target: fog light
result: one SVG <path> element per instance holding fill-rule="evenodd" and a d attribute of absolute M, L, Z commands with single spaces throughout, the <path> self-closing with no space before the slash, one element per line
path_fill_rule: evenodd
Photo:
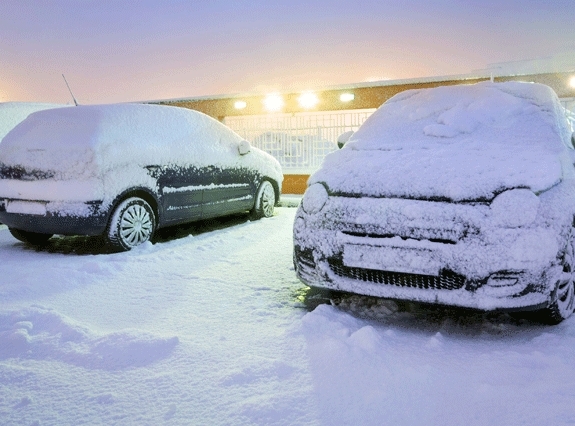
<path fill-rule="evenodd" d="M 505 287 L 512 286 L 516 284 L 517 284 L 518 280 L 516 277 L 502 276 L 490 276 L 487 283 L 488 286 L 497 287 Z"/>
<path fill-rule="evenodd" d="M 505 275 L 491 275 L 486 284 L 480 287 L 476 292 L 479 297 L 486 296 L 486 297 L 505 298 L 516 296 L 522 292 L 527 285 L 527 281 L 520 281 L 520 277 Z"/>

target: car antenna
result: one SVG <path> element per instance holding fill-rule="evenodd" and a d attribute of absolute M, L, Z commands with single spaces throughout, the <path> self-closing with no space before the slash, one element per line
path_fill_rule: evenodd
<path fill-rule="evenodd" d="M 78 104 L 74 96 L 66 79 L 64 74 L 62 74 L 62 76 L 71 95 L 74 102 L 75 106 L 78 106 Z"/>

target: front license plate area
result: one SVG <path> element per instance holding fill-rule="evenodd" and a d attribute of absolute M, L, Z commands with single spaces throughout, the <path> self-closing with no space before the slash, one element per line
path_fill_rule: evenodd
<path fill-rule="evenodd" d="M 440 263 L 432 258 L 432 250 L 426 249 L 398 247 L 362 245 L 358 244 L 345 244 L 343 252 L 343 264 L 348 267 L 352 267 L 396 272 L 439 276 L 441 267 Z"/>

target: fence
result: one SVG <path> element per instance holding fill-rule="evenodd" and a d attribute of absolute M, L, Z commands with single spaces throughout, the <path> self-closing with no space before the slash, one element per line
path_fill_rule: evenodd
<path fill-rule="evenodd" d="M 271 154 L 281 163 L 285 173 L 302 174 L 309 174 L 318 168 L 326 155 L 337 149 L 337 138 L 343 133 L 350 130 L 356 130 L 376 109 L 334 112 L 301 113 L 289 114 L 273 114 L 257 116 L 231 116 L 225 118 L 225 124 L 234 130 L 253 145 Z"/>

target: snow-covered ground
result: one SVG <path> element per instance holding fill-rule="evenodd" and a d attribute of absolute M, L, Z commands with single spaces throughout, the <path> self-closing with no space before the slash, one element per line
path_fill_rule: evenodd
<path fill-rule="evenodd" d="M 0 229 L 0 425 L 9 425 L 345 425 L 559 425 L 575 423 L 575 316 L 553 328 L 505 314 L 487 314 L 353 296 L 335 299 L 336 304 L 319 304 L 295 277 L 292 264 L 292 226 L 295 208 L 278 208 L 275 217 L 251 223 L 241 216 L 163 232 L 156 244 L 147 243 L 127 253 L 103 254 L 96 239 L 83 237 L 52 241 L 46 249 L 31 249 L 13 239 L 6 229 Z"/>

